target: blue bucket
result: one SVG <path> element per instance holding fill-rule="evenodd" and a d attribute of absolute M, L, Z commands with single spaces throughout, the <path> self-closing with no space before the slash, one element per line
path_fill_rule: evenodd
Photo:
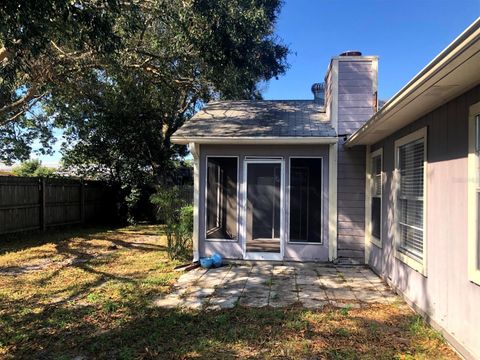
<path fill-rule="evenodd" d="M 202 268 L 208 269 L 212 267 L 213 263 L 213 259 L 211 257 L 207 257 L 205 258 L 200 258 L 200 264 Z"/>
<path fill-rule="evenodd" d="M 212 258 L 214 268 L 215 267 L 220 267 L 222 264 L 222 256 L 220 254 L 216 253 L 214 253 L 211 258 Z"/>

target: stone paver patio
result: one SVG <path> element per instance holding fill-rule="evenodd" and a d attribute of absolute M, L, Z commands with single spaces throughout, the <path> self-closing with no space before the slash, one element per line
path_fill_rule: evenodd
<path fill-rule="evenodd" d="M 400 299 L 377 275 L 364 266 L 351 266 L 291 263 L 285 264 L 262 263 L 258 264 L 227 265 L 217 269 L 206 270 L 198 268 L 182 275 L 171 293 L 155 300 L 155 306 L 171 308 L 180 307 L 210 310 L 225 308 L 232 308 L 238 304 L 251 307 L 261 307 L 265 306 L 280 307 L 299 304 L 307 308 L 320 308 L 328 304 L 340 307 L 348 306 L 359 307 L 371 303 L 392 303 Z"/>

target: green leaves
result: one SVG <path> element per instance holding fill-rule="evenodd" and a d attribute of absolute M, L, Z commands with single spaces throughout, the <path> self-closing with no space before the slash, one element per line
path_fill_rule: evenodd
<path fill-rule="evenodd" d="M 5 45 L 5 61 L 0 60 L 0 135 L 0 150 L 10 145 L 8 159 L 27 158 L 32 140 L 42 137 L 44 152 L 50 148 L 52 127 L 62 128 L 66 138 L 62 148 L 65 164 L 82 176 L 107 178 L 119 181 L 127 188 L 134 189 L 150 183 L 168 183 L 171 179 L 175 161 L 187 154 L 186 146 L 171 145 L 170 136 L 205 103 L 213 99 L 257 99 L 261 97 L 258 84 L 286 72 L 288 48 L 275 37 L 273 29 L 281 4 L 281 0 L 151 0 L 147 1 L 91 0 L 47 0 L 39 2 L 8 0 L 0 5 L 0 17 L 7 20 L 0 25 L 0 44 Z M 29 113 L 36 102 L 39 108 L 34 114 Z"/>
<path fill-rule="evenodd" d="M 13 172 L 16 176 L 33 177 L 51 177 L 55 176 L 55 171 L 54 169 L 43 166 L 41 161 L 37 159 L 28 160 L 23 162 L 19 165 L 13 168 Z"/>
<path fill-rule="evenodd" d="M 167 238 L 167 253 L 171 259 L 176 259 L 189 260 L 191 255 L 193 224 L 193 205 L 187 205 L 180 195 L 180 190 L 177 186 L 161 188 L 154 194 L 150 198 L 151 202 L 157 207 L 157 218 L 165 223 L 165 231 Z"/>

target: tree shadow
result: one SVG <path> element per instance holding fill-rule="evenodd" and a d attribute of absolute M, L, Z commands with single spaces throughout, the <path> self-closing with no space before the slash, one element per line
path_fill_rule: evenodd
<path fill-rule="evenodd" d="M 131 249 L 135 249 L 145 251 L 165 251 L 167 246 L 154 244 L 143 242 L 130 242 L 118 239 L 114 237 L 110 237 L 106 235 L 88 235 L 85 239 L 95 239 L 108 241 L 119 247 Z M 139 233 L 139 235 L 146 235 L 143 233 Z M 155 234 L 157 237 L 161 235 Z"/>
<path fill-rule="evenodd" d="M 10 234 L 5 234 L 0 236 L 0 256 L 8 252 L 17 252 L 48 243 L 57 243 L 74 238 L 92 238 L 97 234 L 112 230 L 118 229 L 118 226 L 95 226 L 76 225 L 66 228 L 53 228 L 46 231 L 35 231 Z"/>
<path fill-rule="evenodd" d="M 161 359 L 198 358 L 210 359 L 229 358 L 296 358 L 353 359 L 367 358 L 388 359 L 409 355 L 414 357 L 418 355 L 433 358 L 446 355 L 455 357 L 452 351 L 442 348 L 440 341 L 430 338 L 432 346 L 422 345 L 424 335 L 410 331 L 414 314 L 410 311 L 386 311 L 380 316 L 375 316 L 371 313 L 384 311 L 378 308 L 351 311 L 345 316 L 338 309 L 328 308 L 312 311 L 297 307 L 277 309 L 267 308 L 244 308 L 239 306 L 233 309 L 206 312 L 146 307 L 137 307 L 133 305 L 114 313 L 102 313 L 98 321 L 92 318 L 93 308 L 60 306 L 45 309 L 42 313 L 25 315 L 20 321 L 27 326 L 23 330 L 30 340 L 11 348 L 11 355 L 17 358 L 27 358 L 34 352 L 40 358 L 54 358 L 58 356 L 83 356 L 87 358 L 122 358 Z M 41 323 L 45 324 L 45 318 L 48 318 L 48 337 L 42 336 Z"/>

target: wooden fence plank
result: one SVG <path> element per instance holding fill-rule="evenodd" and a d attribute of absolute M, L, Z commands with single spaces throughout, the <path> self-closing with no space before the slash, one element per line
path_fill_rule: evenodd
<path fill-rule="evenodd" d="M 69 179 L 51 179 L 27 177 L 18 177 L 0 176 L 0 234 L 37 229 L 45 229 L 49 226 L 55 226 L 67 224 L 82 223 L 94 221 L 111 220 L 115 217 L 115 210 L 114 197 L 110 186 L 103 182 L 75 180 Z"/>
<path fill-rule="evenodd" d="M 46 230 L 46 179 L 42 177 L 41 181 L 40 192 L 40 209 L 41 217 L 40 221 L 42 230 Z"/>

